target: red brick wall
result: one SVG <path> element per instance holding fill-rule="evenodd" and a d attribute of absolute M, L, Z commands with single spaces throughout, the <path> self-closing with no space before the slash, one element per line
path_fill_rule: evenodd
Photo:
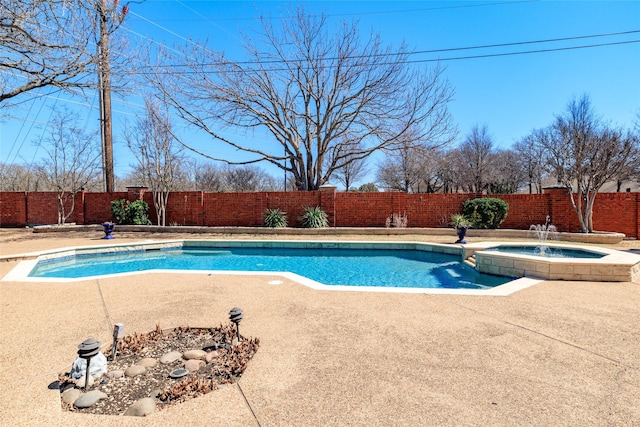
<path fill-rule="evenodd" d="M 206 193 L 195 191 L 170 193 L 167 209 L 167 224 L 206 226 L 261 226 L 264 209 L 278 208 L 288 213 L 289 226 L 299 226 L 298 219 L 306 206 L 321 206 L 329 214 L 330 225 L 340 227 L 384 227 L 386 218 L 393 213 L 408 215 L 408 227 L 447 227 L 451 214 L 461 212 L 463 201 L 480 196 L 476 194 L 409 194 L 393 192 L 365 193 L 347 193 L 325 190 L 310 192 L 220 193 Z M 509 213 L 501 228 L 528 229 L 531 224 L 543 224 L 547 214 L 560 231 L 579 231 L 579 224 L 565 189 L 547 189 L 544 194 L 516 194 L 494 196 L 505 200 L 509 205 Z M 52 192 L 0 192 L 0 226 L 24 226 L 32 224 L 57 224 L 56 194 Z M 596 230 L 621 232 L 630 237 L 640 238 L 640 193 L 599 193 L 594 206 L 594 226 Z M 155 225 L 157 219 L 151 192 L 130 192 L 112 193 L 80 193 L 76 195 L 76 207 L 74 213 L 67 221 L 82 224 L 93 224 L 111 220 L 110 205 L 112 200 L 137 198 L 141 196 L 150 206 L 150 218 Z"/>
<path fill-rule="evenodd" d="M 90 193 L 85 193 L 84 216 L 85 224 L 99 224 L 108 221 L 115 221 L 111 214 L 111 202 L 114 200 L 123 199 L 127 200 L 128 198 L 127 192 L 105 193 Z"/>
<path fill-rule="evenodd" d="M 510 229 L 527 229 L 533 224 L 544 224 L 546 220 L 546 216 L 552 214 L 548 194 L 510 194 L 506 195 L 492 196 L 503 200 L 509 204 L 509 210 L 506 219 L 500 227 Z M 554 217 L 552 221 L 556 225 Z"/>
<path fill-rule="evenodd" d="M 640 217 L 638 210 L 640 207 L 640 193 L 599 193 L 596 197 L 593 212 L 593 224 L 594 230 L 605 231 L 613 230 L 623 233 L 628 236 L 640 239 L 640 231 L 639 227 Z"/>
<path fill-rule="evenodd" d="M 0 192 L 0 227 L 16 227 L 25 226 L 27 223 L 27 193 L 23 192 Z"/>
<path fill-rule="evenodd" d="M 27 209 L 26 216 L 26 224 L 16 224 L 22 226 L 30 224 L 58 224 L 57 192 L 30 192 L 26 194 L 26 205 Z M 65 214 L 69 213 L 73 205 L 73 211 L 70 216 L 66 219 L 65 223 L 85 224 L 84 213 L 84 195 L 87 193 L 77 193 L 74 198 L 74 204 L 70 197 L 65 204 Z M 1 211 L 5 212 L 4 204 Z"/>

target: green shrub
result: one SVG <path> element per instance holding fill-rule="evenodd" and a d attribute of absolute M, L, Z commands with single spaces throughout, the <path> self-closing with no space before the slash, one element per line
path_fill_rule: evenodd
<path fill-rule="evenodd" d="M 479 199 L 467 200 L 463 203 L 462 214 L 470 221 L 473 228 L 484 229 L 496 229 L 506 218 L 509 206 L 505 201 L 495 198 L 477 198 Z"/>
<path fill-rule="evenodd" d="M 301 223 L 302 227 L 307 228 L 321 228 L 328 227 L 328 217 L 326 213 L 319 207 L 305 207 L 305 212 L 300 218 Z"/>
<path fill-rule="evenodd" d="M 111 202 L 111 211 L 113 216 L 118 224 L 133 225 L 150 225 L 151 223 L 147 214 L 149 207 L 145 201 L 139 200 L 132 202 L 123 199 L 121 200 L 115 200 Z"/>
<path fill-rule="evenodd" d="M 263 215 L 263 224 L 265 227 L 276 228 L 282 228 L 287 227 L 287 223 L 286 212 L 280 211 L 282 210 L 275 208 L 277 209 L 266 209 Z"/>

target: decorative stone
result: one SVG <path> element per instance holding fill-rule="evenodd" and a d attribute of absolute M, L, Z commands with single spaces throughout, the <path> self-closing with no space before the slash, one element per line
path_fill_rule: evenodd
<path fill-rule="evenodd" d="M 160 388 L 155 388 L 150 392 L 148 397 L 153 398 L 155 398 L 159 396 L 162 391 Z"/>
<path fill-rule="evenodd" d="M 154 358 L 144 358 L 136 362 L 136 365 L 146 367 L 146 368 L 155 366 L 157 364 L 157 360 Z"/>
<path fill-rule="evenodd" d="M 168 375 L 172 378 L 180 378 L 188 374 L 188 370 L 186 369 L 178 369 L 174 370 Z"/>
<path fill-rule="evenodd" d="M 190 359 L 192 360 L 187 360 L 185 363 L 185 367 L 188 371 L 193 372 L 198 370 L 202 367 L 206 365 L 205 361 L 197 359 Z"/>
<path fill-rule="evenodd" d="M 156 406 L 155 399 L 151 398 L 142 398 L 133 403 L 124 413 L 125 416 L 146 416 L 152 414 L 155 410 Z"/>
<path fill-rule="evenodd" d="M 91 376 L 97 378 L 103 375 L 107 370 L 107 360 L 103 353 L 98 352 L 95 356 L 91 358 L 90 366 Z M 85 373 L 87 364 L 87 360 L 79 357 L 73 362 L 72 370 L 69 374 L 71 378 L 78 379 L 86 374 Z"/>
<path fill-rule="evenodd" d="M 95 381 L 93 376 L 90 376 L 89 379 L 88 383 L 86 383 L 85 376 L 83 376 L 76 380 L 75 379 L 76 386 L 81 388 L 94 386 L 93 385 Z"/>
<path fill-rule="evenodd" d="M 111 379 L 116 379 L 120 378 L 124 376 L 124 370 L 118 369 L 120 370 L 115 370 L 107 372 L 107 377 Z"/>
<path fill-rule="evenodd" d="M 84 394 L 79 397 L 74 401 L 74 405 L 78 408 L 87 408 L 92 406 L 96 404 L 100 400 L 108 397 L 106 394 L 99 390 L 93 390 Z"/>
<path fill-rule="evenodd" d="M 61 393 L 61 399 L 64 403 L 68 404 L 72 404 L 74 402 L 82 395 L 82 391 L 76 388 L 70 388 Z"/>
<path fill-rule="evenodd" d="M 214 351 L 210 352 L 208 352 L 205 358 L 205 360 L 208 364 L 209 363 L 214 359 L 220 356 L 217 350 Z"/>
<path fill-rule="evenodd" d="M 133 377 L 142 374 L 146 371 L 146 367 L 137 365 L 133 365 L 129 367 L 124 371 L 125 376 L 129 377 Z"/>
<path fill-rule="evenodd" d="M 206 356 L 206 351 L 202 350 L 189 350 L 183 354 L 183 358 L 187 360 L 197 359 L 204 360 Z"/>
<path fill-rule="evenodd" d="M 160 359 L 160 363 L 165 364 L 169 364 L 173 362 L 182 358 L 182 353 L 178 351 L 173 351 L 163 355 Z"/>

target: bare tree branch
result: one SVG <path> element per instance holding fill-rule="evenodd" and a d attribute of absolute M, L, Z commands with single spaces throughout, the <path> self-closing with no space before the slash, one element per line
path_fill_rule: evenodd
<path fill-rule="evenodd" d="M 399 140 L 407 141 L 410 134 L 417 141 L 447 142 L 451 140 L 454 128 L 447 107 L 453 92 L 440 67 L 427 70 L 419 70 L 409 65 L 404 45 L 396 50 L 383 46 L 379 37 L 374 35 L 362 41 L 356 24 L 343 24 L 334 36 L 323 17 L 312 17 L 298 9 L 295 19 L 287 19 L 277 28 L 268 20 L 263 20 L 263 41 L 258 46 L 248 39 L 245 48 L 250 62 L 239 63 L 227 60 L 223 54 L 212 52 L 204 47 L 186 48 L 184 53 L 191 61 L 177 72 L 160 65 L 153 79 L 181 118 L 207 133 L 215 140 L 252 155 L 254 161 L 267 161 L 292 174 L 300 190 L 318 189 L 333 172 L 378 150 L 391 150 L 401 147 Z M 271 133 L 272 141 L 252 145 L 222 137 L 219 130 L 228 127 L 244 129 L 261 128 Z M 349 147 L 350 156 L 327 162 L 327 158 L 340 146 Z M 167 66 L 174 61 L 164 52 L 159 56 L 168 59 Z"/>

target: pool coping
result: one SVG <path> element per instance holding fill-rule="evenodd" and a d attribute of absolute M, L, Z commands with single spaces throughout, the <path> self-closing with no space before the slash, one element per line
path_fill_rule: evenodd
<path fill-rule="evenodd" d="M 76 278 L 36 278 L 27 276 L 39 261 L 69 256 L 93 253 L 113 253 L 144 250 L 160 250 L 170 248 L 187 246 L 192 247 L 206 247 L 212 244 L 224 244 L 224 247 L 333 248 L 368 249 L 406 249 L 437 252 L 460 256 L 462 262 L 465 258 L 466 251 L 464 245 L 419 242 L 359 241 L 350 241 L 316 240 L 312 241 L 290 240 L 238 240 L 212 239 L 200 240 L 179 239 L 158 241 L 153 240 L 131 243 L 119 243 L 71 247 L 0 257 L 0 261 L 16 260 L 20 262 L 3 277 L 0 281 L 52 283 L 89 281 L 98 279 L 143 274 L 195 274 L 218 275 L 244 275 L 274 277 L 282 277 L 310 288 L 317 290 L 430 294 L 505 296 L 539 283 L 539 278 L 518 278 L 504 284 L 485 289 L 406 288 L 377 287 L 373 286 L 353 286 L 327 285 L 291 272 L 266 272 L 209 270 L 168 270 L 160 269 Z"/>

